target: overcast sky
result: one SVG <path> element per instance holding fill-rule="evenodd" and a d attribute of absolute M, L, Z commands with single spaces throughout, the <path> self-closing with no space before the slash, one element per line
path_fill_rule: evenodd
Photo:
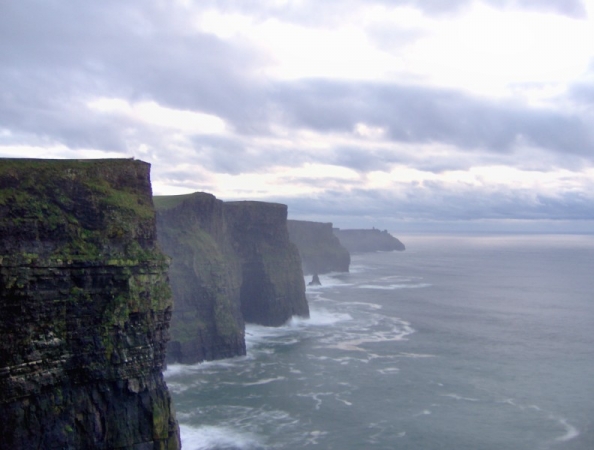
<path fill-rule="evenodd" d="M 0 157 L 85 158 L 134 157 L 151 163 L 154 194 L 171 194 L 208 191 L 223 199 L 255 199 L 288 203 L 290 217 L 331 222 L 340 227 L 373 226 L 397 231 L 459 230 L 594 231 L 594 0 L 225 0 L 138 0 L 132 1 L 0 0 Z"/>

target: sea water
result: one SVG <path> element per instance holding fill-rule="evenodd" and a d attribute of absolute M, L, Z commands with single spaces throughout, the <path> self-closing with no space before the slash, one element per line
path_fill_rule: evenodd
<path fill-rule="evenodd" d="M 165 374 L 174 399 L 184 449 L 403 449 L 484 450 L 594 449 L 594 236 L 538 236 L 401 236 L 407 251 L 353 255 L 350 273 L 321 275 L 322 287 L 307 288 L 311 319 L 294 319 L 281 328 L 247 327 L 248 356 L 188 366 L 172 365 Z"/>

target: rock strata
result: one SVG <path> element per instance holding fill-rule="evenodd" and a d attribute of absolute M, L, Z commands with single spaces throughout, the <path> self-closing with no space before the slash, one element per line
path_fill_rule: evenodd
<path fill-rule="evenodd" d="M 155 223 L 148 164 L 131 160 L 62 161 L 42 160 L 0 160 L 0 418 L 0 449 L 177 449 L 180 445 L 178 428 L 168 391 L 162 375 L 172 303 L 167 277 L 167 259 L 156 246 Z"/>
<path fill-rule="evenodd" d="M 334 234 L 340 241 L 343 246 L 347 248 L 349 252 L 353 253 L 360 252 L 389 251 L 404 251 L 405 247 L 402 242 L 390 234 L 387 230 L 381 231 L 377 229 L 348 229 L 342 230 L 334 227 Z"/>
<path fill-rule="evenodd" d="M 348 272 L 350 264 L 350 255 L 348 250 L 342 245 L 337 237 L 333 233 L 332 223 L 324 223 L 308 221 L 291 220 L 287 222 L 290 239 L 297 247 L 302 261 L 304 274 L 322 274 L 332 272 Z"/>

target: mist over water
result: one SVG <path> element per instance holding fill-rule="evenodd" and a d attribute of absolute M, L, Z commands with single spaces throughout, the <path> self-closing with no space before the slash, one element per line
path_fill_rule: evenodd
<path fill-rule="evenodd" d="M 248 356 L 190 366 L 173 365 L 165 374 L 173 395 L 185 449 L 273 449 L 277 448 L 364 449 L 557 449 L 591 450 L 594 446 L 594 279 L 594 236 L 487 236 L 481 237 L 403 236 L 406 252 L 354 255 L 350 273 L 321 276 L 322 287 L 308 287 L 311 319 L 295 319 L 281 328 L 247 326 Z"/>

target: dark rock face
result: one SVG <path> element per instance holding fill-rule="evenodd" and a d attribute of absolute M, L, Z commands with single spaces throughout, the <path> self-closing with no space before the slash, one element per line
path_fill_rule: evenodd
<path fill-rule="evenodd" d="M 148 164 L 134 160 L 68 161 L 32 160 L 0 160 L 0 418 L 0 449 L 114 449 L 178 449 L 180 445 L 178 428 L 162 373 L 172 306 L 167 276 L 167 260 L 156 246 L 155 224 Z"/>
<path fill-rule="evenodd" d="M 190 195 L 158 197 L 154 199 L 157 210 L 157 225 L 159 241 L 164 252 L 172 258 L 169 275 L 175 303 L 171 326 L 172 339 L 168 351 L 168 361 L 190 364 L 202 361 L 245 355 L 244 323 L 240 308 L 240 290 L 242 282 L 241 263 L 233 247 L 224 214 L 222 201 L 207 193 L 195 193 Z"/>
<path fill-rule="evenodd" d="M 342 230 L 335 227 L 334 233 L 338 238 L 343 246 L 347 248 L 349 252 L 355 253 L 356 252 L 393 251 L 405 251 L 405 245 L 386 230 L 382 231 L 375 229 L 352 229 Z"/>
<path fill-rule="evenodd" d="M 301 257 L 304 274 L 322 274 L 332 272 L 348 272 L 350 264 L 350 255 L 348 250 L 342 246 L 339 240 L 333 233 L 332 223 L 325 223 L 306 221 L 292 220 L 288 220 L 287 223 L 290 239 L 297 247 Z"/>
<path fill-rule="evenodd" d="M 305 316 L 309 314 L 299 256 L 295 247 L 289 242 L 286 225 L 287 205 L 259 202 L 235 202 L 225 203 L 206 193 L 195 193 L 187 195 L 155 197 L 159 241 L 165 252 L 171 257 L 170 280 L 175 301 L 171 329 L 172 338 L 168 349 L 168 362 L 192 363 L 246 354 L 244 335 L 244 321 L 271 326 L 281 326 L 294 315 Z"/>
<path fill-rule="evenodd" d="M 234 247 L 239 255 L 242 266 L 242 281 L 240 298 L 243 317 L 248 322 L 269 326 L 281 326 L 294 315 L 305 317 L 309 317 L 309 309 L 305 294 L 305 284 L 298 250 L 289 240 L 287 228 L 287 205 L 253 201 L 225 202 L 225 212 Z"/>
<path fill-rule="evenodd" d="M 320 286 L 321 284 L 321 282 L 318 274 L 314 274 L 312 277 L 312 280 L 307 284 L 310 286 Z"/>

